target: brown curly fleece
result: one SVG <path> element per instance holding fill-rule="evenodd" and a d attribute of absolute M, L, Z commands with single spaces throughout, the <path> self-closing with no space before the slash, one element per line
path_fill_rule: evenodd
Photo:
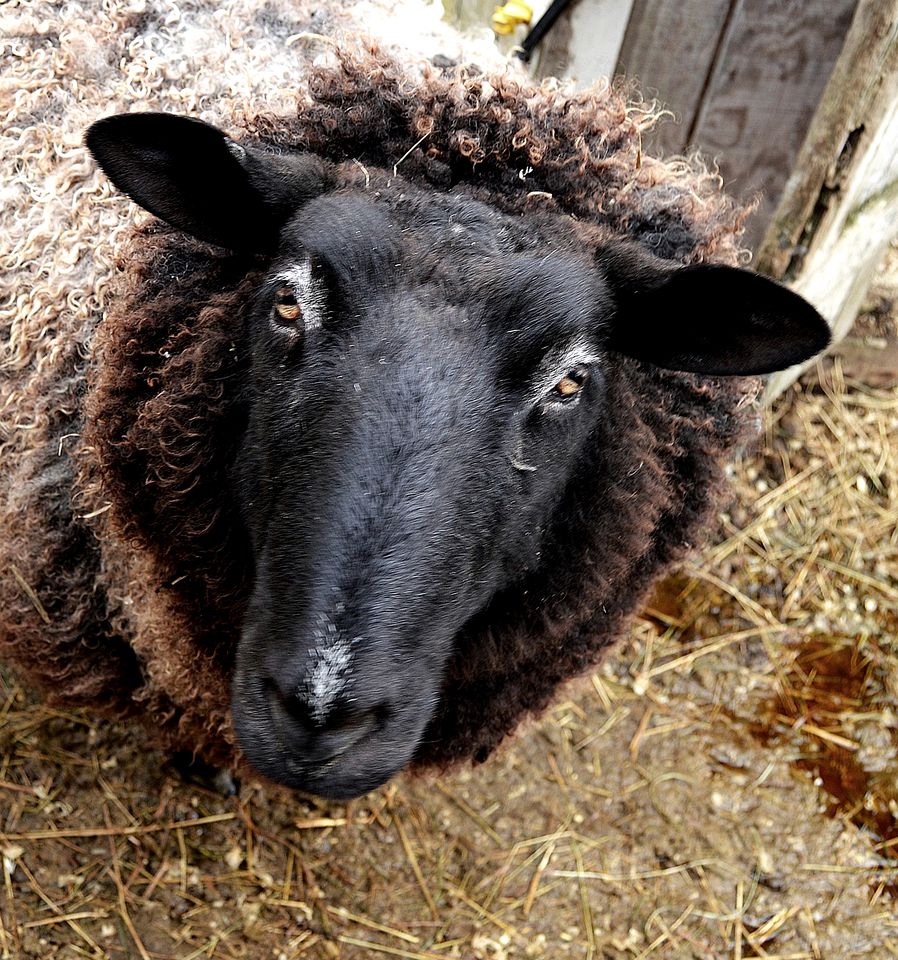
<path fill-rule="evenodd" d="M 113 297 L 91 343 L 71 344 L 69 360 L 56 366 L 47 443 L 23 458 L 17 475 L 31 492 L 23 510 L 7 507 L 2 549 L 19 575 L 1 586 L 0 654 L 61 700 L 141 717 L 169 747 L 186 746 L 219 763 L 235 760 L 228 706 L 230 670 L 246 595 L 245 549 L 224 482 L 234 451 L 238 385 L 246 366 L 241 311 L 264 262 L 226 255 L 154 221 L 139 228 L 118 264 Z M 580 93 L 463 68 L 415 74 L 373 47 L 338 51 L 336 64 L 310 68 L 292 116 L 247 113 L 237 121 L 248 141 L 317 152 L 337 163 L 340 181 L 362 187 L 373 178 L 396 176 L 440 190 L 456 190 L 512 213 L 549 212 L 580 219 L 678 262 L 736 262 L 744 214 L 721 191 L 718 179 L 695 160 L 660 161 L 641 155 L 641 132 L 656 119 L 648 107 L 628 105 L 623 91 L 604 86 Z M 752 415 L 755 381 L 707 378 L 661 371 L 621 357 L 609 374 L 609 413 L 591 465 L 594 486 L 564 505 L 581 545 L 498 597 L 459 638 L 446 677 L 441 705 L 417 753 L 418 766 L 484 759 L 523 717 L 546 707 L 560 683 L 585 671 L 622 632 L 653 581 L 694 546 L 718 503 L 726 458 Z"/>

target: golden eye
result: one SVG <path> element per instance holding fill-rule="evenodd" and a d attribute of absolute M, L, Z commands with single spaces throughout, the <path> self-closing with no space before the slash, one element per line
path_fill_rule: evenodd
<path fill-rule="evenodd" d="M 579 366 L 568 371 L 566 375 L 555 385 L 553 392 L 558 396 L 564 398 L 572 397 L 581 391 L 587 380 L 589 375 L 587 367 Z"/>
<path fill-rule="evenodd" d="M 285 322 L 292 323 L 298 320 L 302 317 L 302 309 L 297 302 L 294 292 L 290 287 L 280 287 L 275 292 L 273 309 L 279 318 Z"/>

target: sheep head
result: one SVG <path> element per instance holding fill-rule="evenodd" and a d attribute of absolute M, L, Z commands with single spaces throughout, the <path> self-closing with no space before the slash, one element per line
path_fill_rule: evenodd
<path fill-rule="evenodd" d="M 87 144 L 111 180 L 145 209 L 199 239 L 263 259 L 264 277 L 245 309 L 244 347 L 250 357 L 242 437 L 229 479 L 253 553 L 253 578 L 232 681 L 232 709 L 239 743 L 254 766 L 273 780 L 333 798 L 355 797 L 386 781 L 413 758 L 440 703 L 442 680 L 457 637 L 497 597 L 577 550 L 582 492 L 592 483 L 602 422 L 610 401 L 605 383 L 620 353 L 659 367 L 702 374 L 753 375 L 792 365 L 823 349 L 829 339 L 826 323 L 801 297 L 758 275 L 722 264 L 681 267 L 554 211 L 516 218 L 463 193 L 422 188 L 384 170 L 366 171 L 365 184 L 311 153 L 273 153 L 235 141 L 200 121 L 159 114 L 136 114 L 102 119 L 89 130 Z"/>

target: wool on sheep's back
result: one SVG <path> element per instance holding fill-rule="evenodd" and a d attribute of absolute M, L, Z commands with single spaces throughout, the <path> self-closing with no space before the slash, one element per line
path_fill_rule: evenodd
<path fill-rule="evenodd" d="M 2 94 L 13 114 L 4 136 L 11 252 L 2 256 L 8 287 L 0 317 L 9 338 L 0 381 L 2 518 L 0 554 L 0 656 L 61 701 L 143 718 L 169 746 L 186 745 L 217 761 L 233 760 L 228 681 L 246 589 L 245 547 L 223 484 L 233 450 L 236 386 L 247 361 L 241 350 L 241 310 L 261 265 L 224 254 L 132 212 L 95 171 L 79 140 L 90 120 L 132 106 L 194 113 L 254 142 L 313 150 L 341 164 L 340 177 L 361 189 L 374 168 L 393 169 L 417 184 L 460 191 L 512 213 L 573 215 L 679 263 L 739 260 L 738 236 L 745 213 L 722 194 L 718 179 L 694 159 L 663 162 L 641 155 L 641 134 L 657 117 L 607 85 L 576 95 L 551 82 L 538 88 L 510 71 L 486 77 L 473 68 L 442 71 L 362 45 L 341 45 L 311 64 L 302 43 L 290 47 L 274 6 L 243 3 L 220 8 L 200 3 L 175 19 L 166 5 L 151 6 L 157 20 L 126 5 L 73 27 L 78 5 L 67 6 L 68 30 L 41 44 L 36 12 L 21 41 L 28 54 L 11 76 L 44 96 Z M 484 758 L 525 715 L 544 708 L 560 683 L 586 670 L 624 629 L 652 581 L 694 545 L 721 495 L 724 460 L 753 416 L 754 381 L 714 379 L 661 371 L 620 357 L 608 374 L 609 413 L 594 457 L 595 483 L 588 512 L 594 519 L 564 568 L 545 569 L 497 598 L 458 639 L 438 711 L 418 751 L 420 765 Z M 218 33 L 227 20 L 238 48 L 228 54 Z M 252 30 L 270 43 L 261 55 Z"/>

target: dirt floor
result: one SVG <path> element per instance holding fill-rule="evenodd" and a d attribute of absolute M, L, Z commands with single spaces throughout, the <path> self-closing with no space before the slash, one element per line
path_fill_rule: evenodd
<path fill-rule="evenodd" d="M 850 342 L 770 409 L 759 447 L 733 467 L 736 502 L 722 518 L 717 544 L 659 590 L 626 644 L 593 675 L 570 687 L 568 698 L 485 765 L 437 780 L 402 780 L 348 805 L 326 805 L 244 783 L 235 799 L 185 779 L 156 751 L 147 733 L 46 708 L 5 675 L 0 686 L 0 958 L 221 958 L 465 958 L 764 958 L 782 960 L 898 957 L 898 383 L 882 352 L 896 349 L 897 254 Z"/>

